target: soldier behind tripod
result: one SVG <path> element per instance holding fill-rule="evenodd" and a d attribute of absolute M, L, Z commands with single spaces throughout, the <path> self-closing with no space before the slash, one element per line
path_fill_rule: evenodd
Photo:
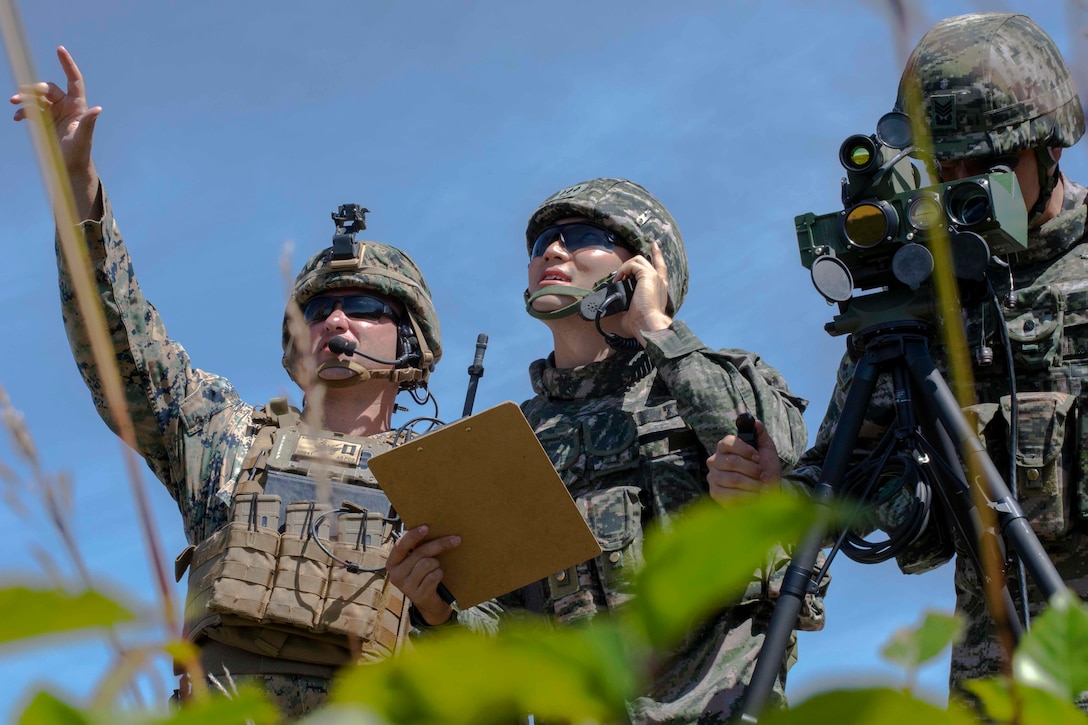
<path fill-rule="evenodd" d="M 1082 413 L 1088 400 L 1088 270 L 1086 236 L 1086 189 L 1059 172 L 1062 149 L 1077 143 L 1085 129 L 1083 110 L 1067 67 L 1052 39 L 1027 16 L 1004 13 L 980 13 L 942 20 L 925 35 L 911 54 L 901 82 L 895 110 L 924 115 L 934 143 L 933 167 L 943 182 L 979 175 L 1003 167 L 1015 172 L 1028 212 L 1028 249 L 991 260 L 986 272 L 1000 302 L 999 311 L 988 301 L 968 304 L 963 311 L 972 363 L 979 433 L 999 470 L 1010 470 L 1010 421 L 1018 427 L 1015 486 L 1028 521 L 1066 584 L 1085 600 L 1088 595 L 1088 432 Z M 957 536 L 955 574 L 956 608 L 968 618 L 965 636 L 953 649 L 950 682 L 955 693 L 963 680 L 999 673 L 1003 657 L 977 574 Z M 854 374 L 854 362 L 846 355 L 839 368 L 837 384 L 814 446 L 787 477 L 815 486 Z M 726 486 L 754 478 L 774 479 L 778 473 L 759 464 L 751 447 L 728 437 L 713 462 L 711 478 Z M 881 376 L 858 440 L 858 451 L 874 447 L 893 418 L 890 380 Z M 922 540 L 896 558 L 904 572 L 919 573 L 943 564 L 950 555 Z M 1029 609 L 1034 616 L 1045 606 L 1038 592 L 1029 586 Z M 907 98 L 912 83 L 921 90 L 922 109 L 909 108 Z M 1009 590 L 1019 599 L 1020 585 L 1010 576 Z M 1007 350 L 998 324 L 1008 328 Z M 775 456 L 764 453 L 760 460 L 774 464 Z M 932 351 L 940 365 L 943 349 Z"/>

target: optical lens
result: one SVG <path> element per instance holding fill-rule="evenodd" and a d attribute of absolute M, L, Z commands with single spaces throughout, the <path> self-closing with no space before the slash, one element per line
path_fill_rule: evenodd
<path fill-rule="evenodd" d="M 889 221 L 883 209 L 872 203 L 861 203 L 849 210 L 845 217 L 843 230 L 848 240 L 857 247 L 868 248 L 878 243 L 890 234 Z"/>
<path fill-rule="evenodd" d="M 390 305 L 385 301 L 375 297 L 368 296 L 348 296 L 340 298 L 343 311 L 349 318 L 358 319 L 377 320 L 384 316 L 394 317 L 394 313 Z"/>
<path fill-rule="evenodd" d="M 868 174 L 875 170 L 878 164 L 877 153 L 877 148 L 873 140 L 867 136 L 857 134 L 847 138 L 839 148 L 839 161 L 848 172 Z"/>
<path fill-rule="evenodd" d="M 970 181 L 954 185 L 947 189 L 945 203 L 949 218 L 957 225 L 968 227 L 979 224 L 991 217 L 990 211 L 991 207 L 988 191 L 978 183 Z"/>
<path fill-rule="evenodd" d="M 387 302 L 379 298 L 367 295 L 352 295 L 342 296 L 320 295 L 308 301 L 303 309 L 304 318 L 309 323 L 321 322 L 328 318 L 339 304 L 347 318 L 359 320 L 378 320 L 385 315 L 396 320 L 395 312 Z"/>
<path fill-rule="evenodd" d="M 334 298 L 326 296 L 320 296 L 310 299 L 303 308 L 303 315 L 306 322 L 311 323 L 319 322 L 327 319 L 334 309 L 336 303 Z"/>
<path fill-rule="evenodd" d="M 907 210 L 908 221 L 912 227 L 919 231 L 928 231 L 941 223 L 943 216 L 940 204 L 937 198 L 928 194 L 913 199 L 909 202 Z"/>
<path fill-rule="evenodd" d="M 548 247 L 558 238 L 564 249 L 571 253 L 588 248 L 599 248 L 605 251 L 613 251 L 615 244 L 615 238 L 612 233 L 590 224 L 579 222 L 557 225 L 546 229 L 539 235 L 534 243 L 532 251 L 532 258 L 542 257 Z"/>
<path fill-rule="evenodd" d="M 850 154 L 850 160 L 855 166 L 862 167 L 869 163 L 872 155 L 869 149 L 862 147 L 855 147 Z"/>

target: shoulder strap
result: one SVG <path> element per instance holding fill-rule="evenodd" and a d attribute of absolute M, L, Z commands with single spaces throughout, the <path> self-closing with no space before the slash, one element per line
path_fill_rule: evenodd
<path fill-rule="evenodd" d="M 272 398 L 268 405 L 254 409 L 252 425 L 256 430 L 255 438 L 247 453 L 242 465 L 242 471 L 238 483 L 237 493 L 250 493 L 262 491 L 266 475 L 265 464 L 271 451 L 274 434 L 278 428 L 296 426 L 301 418 L 299 412 L 290 407 L 285 397 Z"/>

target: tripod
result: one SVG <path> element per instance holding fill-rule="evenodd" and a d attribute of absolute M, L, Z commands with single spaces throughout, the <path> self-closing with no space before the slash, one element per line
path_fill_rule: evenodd
<path fill-rule="evenodd" d="M 903 321 L 884 315 L 885 320 L 854 333 L 855 349 L 860 351 L 853 380 L 829 447 L 814 496 L 818 509 L 817 521 L 799 545 L 788 568 L 744 702 L 742 722 L 755 722 L 771 693 L 805 595 L 814 590 L 813 569 L 833 518 L 830 502 L 841 491 L 852 453 L 881 372 L 890 373 L 894 388 L 894 405 L 899 433 L 919 445 L 925 458 L 939 467 L 936 490 L 986 587 L 1000 588 L 1000 605 L 990 607 L 998 628 L 1005 626 L 1015 642 L 1021 631 L 1005 581 L 1004 565 L 996 582 L 983 562 L 1004 562 L 1004 543 L 1009 544 L 1047 601 L 1066 587 L 1026 520 L 1021 509 L 935 365 L 929 351 L 934 332 L 933 325 L 908 313 Z M 988 525 L 979 511 L 979 505 L 990 509 L 999 526 Z M 957 461 L 957 455 L 971 475 L 965 476 Z M 922 418 L 915 415 L 916 404 Z"/>

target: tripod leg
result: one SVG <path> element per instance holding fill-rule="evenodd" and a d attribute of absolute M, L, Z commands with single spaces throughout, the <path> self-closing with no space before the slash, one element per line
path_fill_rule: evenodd
<path fill-rule="evenodd" d="M 919 391 L 929 397 L 942 425 L 952 438 L 969 470 L 980 472 L 972 481 L 981 487 L 984 499 L 996 514 L 1003 533 L 1048 601 L 1056 594 L 1065 590 L 1064 583 L 1024 516 L 1019 504 L 1012 495 L 975 432 L 969 425 L 948 385 L 937 370 L 926 348 L 915 344 L 907 346 L 906 353 L 908 367 Z"/>
<path fill-rule="evenodd" d="M 985 598 L 990 615 L 998 629 L 1000 638 L 1010 652 L 1023 634 L 1023 624 L 1014 614 L 1016 608 L 1007 584 L 1005 573 L 1006 558 L 1004 541 L 991 521 L 988 526 L 982 519 L 979 508 L 972 499 L 971 487 L 958 463 L 959 455 L 958 449 L 940 421 L 939 411 L 933 408 L 931 396 L 922 393 L 916 396 L 918 409 L 922 419 L 931 422 L 930 429 L 923 434 L 923 439 L 940 448 L 941 454 L 935 461 L 943 465 L 939 472 L 937 491 L 966 552 L 960 551 L 959 557 L 966 553 L 970 558 L 969 567 L 973 567 L 981 582 L 985 582 L 989 594 Z M 986 571 L 1000 571 L 997 577 L 987 577 Z M 950 461 L 957 462 L 955 468 L 945 464 Z"/>
<path fill-rule="evenodd" d="M 821 472 L 821 480 L 814 492 L 814 499 L 818 506 L 817 521 L 798 546 L 786 571 L 780 595 L 776 603 L 744 700 L 742 722 L 757 722 L 757 717 L 772 693 L 790 637 L 795 627 L 804 598 L 811 590 L 813 570 L 832 519 L 830 501 L 845 475 L 879 375 L 879 368 L 872 355 L 866 354 L 859 360 Z"/>
<path fill-rule="evenodd" d="M 977 505 L 972 513 L 979 537 L 964 539 L 977 561 L 976 567 L 999 638 L 1009 660 L 1023 629 L 1015 613 L 1016 609 L 1009 592 L 999 530 L 1047 600 L 1066 589 L 1064 583 L 1027 521 L 1018 503 L 961 410 L 953 394 L 930 357 L 927 346 L 907 345 L 905 356 L 909 370 L 919 392 L 953 442 L 968 470 L 970 492 Z M 990 515 L 997 526 L 980 519 Z"/>

